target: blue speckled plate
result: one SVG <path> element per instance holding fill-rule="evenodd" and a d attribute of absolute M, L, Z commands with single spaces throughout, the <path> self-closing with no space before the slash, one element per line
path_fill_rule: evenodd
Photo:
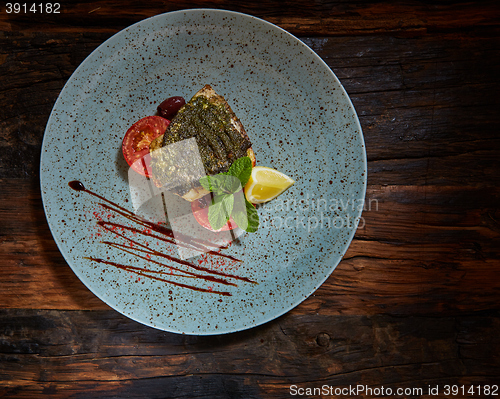
<path fill-rule="evenodd" d="M 234 332 L 262 324 L 283 314 L 305 300 L 328 278 L 347 250 L 361 216 L 366 184 L 366 156 L 360 124 L 348 96 L 332 71 L 308 46 L 282 29 L 255 17 L 228 11 L 202 9 L 167 13 L 140 22 L 116 34 L 96 49 L 79 67 L 68 81 L 57 100 L 46 128 L 41 157 L 41 188 L 46 215 L 55 241 L 73 271 L 92 292 L 116 310 L 141 323 L 170 332 L 202 335 Z M 162 231 L 156 233 L 133 217 L 128 168 L 121 155 L 121 140 L 129 126 L 142 117 L 155 114 L 157 104 L 169 96 L 179 95 L 188 99 L 205 84 L 209 84 L 228 101 L 248 132 L 259 165 L 272 167 L 292 177 L 297 183 L 278 198 L 260 207 L 261 228 L 254 234 L 243 234 L 237 242 L 222 250 L 226 257 L 208 253 L 187 260 L 192 266 L 167 259 L 177 257 L 176 246 L 166 241 Z M 93 193 L 72 190 L 68 184 L 76 179 Z"/>

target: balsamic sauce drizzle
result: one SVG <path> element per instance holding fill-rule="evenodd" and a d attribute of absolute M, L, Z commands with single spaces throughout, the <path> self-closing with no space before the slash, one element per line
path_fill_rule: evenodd
<path fill-rule="evenodd" d="M 88 259 L 96 262 L 105 264 L 110 265 L 129 272 L 152 279 L 168 283 L 174 285 L 193 290 L 226 296 L 231 296 L 230 292 L 219 291 L 206 288 L 198 287 L 189 285 L 155 276 L 147 273 L 151 272 L 146 269 L 139 268 L 121 264 L 116 262 L 106 260 L 99 258 L 85 257 Z"/>
<path fill-rule="evenodd" d="M 180 272 L 182 274 L 176 274 L 176 276 L 184 277 L 197 278 L 202 278 L 211 281 L 228 285 L 237 286 L 236 284 L 228 281 L 224 279 L 215 277 L 202 275 L 192 272 L 188 271 L 156 261 L 144 256 L 142 256 L 130 250 L 130 248 L 125 245 L 111 242 L 107 241 L 103 241 L 102 243 L 119 249 L 123 251 L 152 263 Z M 134 250 L 140 252 L 148 254 L 152 254 L 152 252 L 137 248 L 134 248 Z M 173 272 L 154 271 L 145 269 L 152 273 L 167 273 L 170 275 L 174 275 Z"/>
<path fill-rule="evenodd" d="M 112 266 L 145 277 L 189 289 L 204 292 L 226 296 L 232 296 L 229 292 L 215 290 L 211 288 L 203 288 L 160 277 L 166 275 L 197 279 L 225 285 L 238 286 L 227 279 L 233 279 L 256 284 L 258 283 L 248 278 L 215 270 L 192 263 L 153 249 L 117 231 L 130 231 L 135 235 L 139 234 L 150 238 L 177 245 L 202 251 L 213 256 L 224 257 L 237 262 L 242 262 L 232 256 L 208 249 L 211 244 L 195 238 L 176 235 L 174 241 L 174 235 L 171 229 L 153 222 L 145 220 L 130 211 L 100 195 L 89 190 L 79 181 L 75 180 L 68 183 L 73 190 L 85 192 L 105 202 L 98 204 L 111 212 L 116 213 L 145 228 L 145 231 L 134 227 L 108 221 L 99 220 L 97 224 L 102 228 L 128 241 L 131 246 L 105 241 L 101 241 L 105 245 L 116 248 L 148 262 L 169 269 L 164 271 L 152 270 L 135 266 L 122 264 L 112 261 L 99 258 L 89 257 L 84 257 L 95 262 Z M 151 259 L 151 256 L 157 256 L 194 270 L 208 274 L 201 274 L 170 265 Z M 220 249 L 226 249 L 226 245 Z M 182 238 L 188 239 L 184 242 Z"/>
<path fill-rule="evenodd" d="M 180 238 L 178 233 L 174 240 L 174 235 L 172 230 L 152 222 L 144 220 L 132 213 L 127 213 L 114 209 L 108 205 L 100 203 L 103 208 L 113 211 L 138 224 L 148 228 L 170 238 L 149 234 L 145 234 L 143 231 L 136 228 L 122 225 L 114 224 L 118 227 L 132 231 L 137 234 L 147 235 L 150 237 L 158 239 L 165 242 L 170 243 L 188 248 L 190 248 L 218 256 L 225 257 L 234 261 L 240 262 L 242 261 L 232 256 L 208 249 L 207 246 L 210 244 L 203 245 L 204 241 L 193 238 L 186 238 L 186 243 L 180 240 L 186 236 L 180 236 Z M 113 222 L 101 222 L 102 224 L 113 225 Z M 222 246 L 221 249 L 227 249 L 227 246 Z"/>

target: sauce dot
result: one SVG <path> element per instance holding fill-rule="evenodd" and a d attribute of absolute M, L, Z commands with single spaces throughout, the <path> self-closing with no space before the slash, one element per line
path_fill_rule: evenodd
<path fill-rule="evenodd" d="M 75 180 L 68 183 L 71 188 L 76 191 L 84 191 L 85 189 L 84 184 L 79 181 Z"/>

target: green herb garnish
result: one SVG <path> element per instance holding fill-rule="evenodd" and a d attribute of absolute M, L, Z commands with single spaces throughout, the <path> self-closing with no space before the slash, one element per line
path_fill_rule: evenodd
<path fill-rule="evenodd" d="M 213 193 L 211 204 L 209 205 L 208 218 L 212 229 L 217 230 L 221 228 L 228 222 L 231 217 L 240 228 L 248 232 L 256 232 L 259 226 L 259 218 L 258 213 L 254 206 L 246 198 L 242 189 L 249 180 L 252 170 L 252 160 L 248 157 L 243 157 L 236 160 L 231 166 L 227 172 L 209 176 L 205 176 L 200 179 L 200 184 L 207 190 Z"/>

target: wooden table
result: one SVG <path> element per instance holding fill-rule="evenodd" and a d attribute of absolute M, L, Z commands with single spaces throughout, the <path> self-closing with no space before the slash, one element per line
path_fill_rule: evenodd
<path fill-rule="evenodd" d="M 500 164 L 499 141 L 500 115 L 500 8 L 497 2 L 440 2 L 436 7 L 426 2 L 360 2 L 306 1 L 245 3 L 224 1 L 152 1 L 146 3 L 64 1 L 58 14 L 8 14 L 2 4 L 0 20 L 0 397 L 93 397 L 206 398 L 379 397 L 390 388 L 395 397 L 481 397 L 486 385 L 500 384 L 500 211 Z M 189 7 L 217 7 L 248 13 L 272 22 L 298 36 L 324 59 L 343 83 L 358 113 L 366 142 L 369 176 L 363 221 L 343 261 L 320 289 L 298 307 L 278 319 L 253 329 L 228 335 L 203 337 L 171 334 L 143 326 L 109 308 L 84 287 L 65 262 L 51 236 L 43 211 L 39 186 L 39 157 L 46 121 L 63 85 L 86 56 L 112 34 L 148 16 Z M 446 385 L 457 385 L 458 395 L 446 395 Z M 328 389 L 321 396 L 304 389 Z M 359 386 L 365 392 L 338 391 Z"/>

